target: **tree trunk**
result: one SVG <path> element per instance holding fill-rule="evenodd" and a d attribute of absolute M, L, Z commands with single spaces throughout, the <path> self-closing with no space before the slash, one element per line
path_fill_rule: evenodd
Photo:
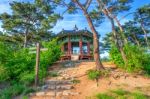
<path fill-rule="evenodd" d="M 99 44 L 98 34 L 96 30 L 90 17 L 86 9 L 80 4 L 78 0 L 74 0 L 73 2 L 74 2 L 80 7 L 83 12 L 85 17 L 86 17 L 88 24 L 93 34 L 93 38 L 94 52 L 94 58 L 96 66 L 96 68 L 97 70 L 104 69 L 104 68 L 100 60 Z"/>
<path fill-rule="evenodd" d="M 119 21 L 115 15 L 114 17 L 113 17 L 117 24 L 119 28 L 121 33 L 120 33 L 122 38 L 124 42 L 124 44 L 127 44 L 128 42 L 126 37 L 124 33 L 123 32 L 123 27 L 122 27 L 120 22 Z"/>
<path fill-rule="evenodd" d="M 107 16 L 111 23 L 112 27 L 112 28 L 114 39 L 115 44 L 120 52 L 123 60 L 126 66 L 127 64 L 127 59 L 125 53 L 123 49 L 123 46 L 119 44 L 119 41 L 117 36 L 117 32 L 116 32 L 113 18 L 111 18 L 111 17 L 107 15 Z"/>
<path fill-rule="evenodd" d="M 122 38 L 124 42 L 122 43 L 127 44 L 128 43 L 127 39 L 124 34 L 123 31 L 123 29 L 120 22 L 119 21 L 116 16 L 112 15 L 112 14 L 108 9 L 108 8 L 104 6 L 106 6 L 103 2 L 102 0 L 97 0 L 98 3 L 100 8 L 102 9 L 104 10 L 102 10 L 105 15 L 110 17 L 115 20 L 120 30 L 120 33 Z M 105 9 L 101 8 L 102 4 L 103 5 Z"/>
<path fill-rule="evenodd" d="M 97 70 L 104 69 L 104 68 L 100 60 L 99 46 L 99 43 L 98 34 L 94 26 L 90 17 L 87 13 L 84 13 L 84 15 L 85 15 L 88 22 L 90 28 L 93 33 L 93 38 L 94 52 L 94 59 L 96 63 L 96 68 Z"/>
<path fill-rule="evenodd" d="M 24 39 L 24 48 L 28 47 L 27 46 L 27 39 L 28 29 L 26 29 Z"/>
<path fill-rule="evenodd" d="M 147 47 L 149 47 L 148 39 L 146 30 L 145 29 L 142 23 L 141 22 L 141 27 L 143 31 L 145 36 L 144 36 L 146 44 L 147 44 Z"/>
<path fill-rule="evenodd" d="M 139 48 L 140 46 L 140 44 L 137 38 L 135 33 L 133 33 L 133 37 L 135 41 L 138 46 Z"/>

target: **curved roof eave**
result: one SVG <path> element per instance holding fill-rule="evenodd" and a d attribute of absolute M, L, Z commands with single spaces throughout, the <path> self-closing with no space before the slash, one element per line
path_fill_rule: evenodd
<path fill-rule="evenodd" d="M 91 32 L 87 30 L 63 30 L 60 32 L 55 36 L 63 37 L 69 35 L 82 35 L 87 36 L 93 38 L 93 36 L 92 32 Z"/>

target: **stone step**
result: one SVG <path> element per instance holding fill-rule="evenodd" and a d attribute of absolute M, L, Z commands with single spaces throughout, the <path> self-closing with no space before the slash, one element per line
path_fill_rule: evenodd
<path fill-rule="evenodd" d="M 47 80 L 45 83 L 45 84 L 50 85 L 59 85 L 63 84 L 64 85 L 68 84 L 72 84 L 72 80 Z"/>
<path fill-rule="evenodd" d="M 73 86 L 71 85 L 59 85 L 55 86 L 48 86 L 48 89 L 51 90 L 68 90 L 73 89 Z"/>
<path fill-rule="evenodd" d="M 73 96 L 81 94 L 78 92 L 74 92 L 70 90 L 66 90 L 64 91 L 48 91 L 46 92 L 42 91 L 44 92 L 40 91 L 42 92 L 37 92 L 33 95 L 31 96 L 30 94 L 30 99 L 55 99 L 57 97 L 69 96 L 69 95 Z"/>

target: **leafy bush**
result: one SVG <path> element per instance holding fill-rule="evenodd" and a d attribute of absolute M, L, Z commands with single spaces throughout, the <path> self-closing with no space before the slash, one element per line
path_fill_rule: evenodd
<path fill-rule="evenodd" d="M 88 73 L 88 78 L 92 80 L 96 80 L 99 79 L 99 78 L 101 75 L 100 71 L 96 70 L 94 70 L 90 69 L 92 70 L 88 70 L 87 75 Z"/>
<path fill-rule="evenodd" d="M 110 51 L 110 54 L 111 58 L 117 66 L 122 68 L 130 72 L 136 71 L 137 72 L 143 70 L 148 74 L 150 74 L 150 63 L 149 58 L 150 60 L 150 55 L 146 53 L 145 54 L 145 49 L 143 48 L 138 47 L 134 45 L 127 44 L 126 46 L 125 44 L 124 50 L 128 61 L 127 62 L 127 66 L 125 66 L 122 58 L 120 53 L 116 47 L 114 46 L 113 45 Z"/>
<path fill-rule="evenodd" d="M 26 87 L 23 92 L 23 93 L 21 94 L 26 95 L 28 94 L 36 91 L 34 88 L 30 87 Z"/>
<path fill-rule="evenodd" d="M 6 69 L 7 68 L 1 65 L 0 66 L 0 82 L 7 80 L 9 78 L 8 73 Z"/>
<path fill-rule="evenodd" d="M 11 99 L 11 97 L 21 94 L 24 90 L 25 88 L 26 87 L 20 84 L 16 84 L 7 88 L 5 88 L 5 89 L 0 91 L 0 99 Z"/>
<path fill-rule="evenodd" d="M 20 48 L 19 46 L 15 46 L 4 42 L 0 42 L 0 78 L 0 82 L 7 81 L 9 81 L 11 84 L 12 85 L 8 88 L 7 88 L 0 92 L 1 97 L 0 98 L 1 99 L 11 99 L 11 97 L 17 95 L 21 93 L 25 90 L 24 86 L 30 85 L 33 83 L 35 76 L 35 60 L 36 56 L 35 54 L 31 54 L 29 53 L 29 49 Z M 39 76 L 41 82 L 42 80 L 47 74 L 48 67 L 54 62 L 58 60 L 61 54 L 60 45 L 57 44 L 57 40 L 55 39 L 49 42 L 43 42 L 42 46 L 49 49 L 47 51 L 43 51 L 40 53 L 40 57 Z M 28 91 L 24 93 L 26 93 L 31 90 L 26 90 Z M 21 85 L 15 85 L 19 83 Z"/>
<path fill-rule="evenodd" d="M 122 68 L 124 66 L 124 62 L 122 58 L 120 53 L 115 45 L 112 45 L 112 46 L 109 53 L 110 55 L 111 60 L 113 60 L 113 61 L 117 66 Z"/>
<path fill-rule="evenodd" d="M 35 54 L 31 54 L 29 53 L 29 49 L 21 49 L 20 47 L 4 43 L 5 42 L 0 42 L 0 62 L 0 81 L 10 80 L 14 80 L 22 83 L 25 84 L 29 85 L 30 84 L 34 81 L 35 71 L 34 72 L 35 64 Z M 57 40 L 55 39 L 49 42 L 44 42 L 42 46 L 43 46 L 49 49 L 46 51 L 42 51 L 40 55 L 40 60 L 39 75 L 40 79 L 41 79 L 47 75 L 47 70 L 48 66 L 49 66 L 54 62 L 58 60 L 61 54 L 60 45 L 57 44 Z"/>

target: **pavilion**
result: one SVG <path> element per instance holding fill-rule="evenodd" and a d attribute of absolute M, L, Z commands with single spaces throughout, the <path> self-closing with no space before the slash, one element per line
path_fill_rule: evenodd
<path fill-rule="evenodd" d="M 57 34 L 58 39 L 58 43 L 63 43 L 61 49 L 63 53 L 62 57 L 61 55 L 61 60 L 82 60 L 86 59 L 91 60 L 93 57 L 92 51 L 93 49 L 93 34 L 89 31 L 86 29 L 82 30 L 78 30 L 78 29 L 75 24 L 75 28 L 72 30 L 64 30 L 64 29 L 60 32 Z"/>

